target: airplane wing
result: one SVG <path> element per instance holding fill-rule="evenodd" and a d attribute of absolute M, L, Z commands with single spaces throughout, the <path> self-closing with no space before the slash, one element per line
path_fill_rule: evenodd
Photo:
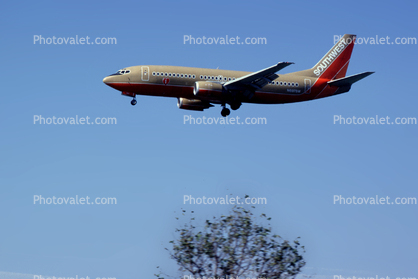
<path fill-rule="evenodd" d="M 240 89 L 244 87 L 251 86 L 256 89 L 259 89 L 278 77 L 275 73 L 280 70 L 294 63 L 292 62 L 280 62 L 277 64 L 267 68 L 247 75 L 225 83 L 224 86 L 228 89 Z"/>

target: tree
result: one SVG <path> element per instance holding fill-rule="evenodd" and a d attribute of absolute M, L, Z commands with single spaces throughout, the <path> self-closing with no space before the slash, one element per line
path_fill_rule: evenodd
<path fill-rule="evenodd" d="M 183 275 L 188 275 L 192 278 L 238 278 L 294 278 L 305 264 L 300 250 L 304 248 L 296 238 L 293 244 L 277 235 L 272 235 L 271 228 L 266 228 L 261 225 L 255 224 L 253 215 L 250 211 L 240 207 L 234 207 L 229 216 L 214 217 L 212 221 L 207 220 L 203 229 L 199 232 L 191 222 L 180 229 L 175 229 L 179 236 L 177 240 L 169 242 L 174 246 L 170 252 L 171 257 L 179 265 L 179 269 Z M 264 214 L 259 216 L 271 220 Z M 164 278 L 160 275 L 155 275 L 159 278 Z"/>

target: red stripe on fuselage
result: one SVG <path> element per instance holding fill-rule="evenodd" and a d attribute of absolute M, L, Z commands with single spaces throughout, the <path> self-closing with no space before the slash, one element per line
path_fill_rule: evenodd
<path fill-rule="evenodd" d="M 156 96 L 177 98 L 198 99 L 193 93 L 193 87 L 191 86 L 154 84 L 146 83 L 106 83 L 111 87 L 120 91 L 131 92 L 140 95 Z M 289 103 L 305 101 L 311 100 L 321 93 L 323 97 L 331 95 L 335 92 L 336 88 L 330 88 L 327 83 L 328 80 L 318 79 L 312 88 L 310 94 L 300 94 L 296 95 L 258 91 L 254 95 L 249 101 L 243 101 L 249 103 L 274 104 Z M 324 90 L 327 85 L 328 89 Z"/>

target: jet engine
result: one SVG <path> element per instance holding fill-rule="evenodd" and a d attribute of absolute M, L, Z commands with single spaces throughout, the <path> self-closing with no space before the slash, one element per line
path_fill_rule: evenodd
<path fill-rule="evenodd" d="M 178 98 L 178 104 L 177 104 L 180 109 L 190 110 L 201 111 L 208 108 L 213 107 L 213 105 L 208 102 L 196 99 L 190 99 L 182 98 Z"/>
<path fill-rule="evenodd" d="M 194 95 L 200 99 L 210 101 L 219 101 L 222 97 L 223 91 L 225 90 L 222 84 L 213 82 L 199 81 L 197 82 L 195 82 L 195 83 L 193 91 Z"/>

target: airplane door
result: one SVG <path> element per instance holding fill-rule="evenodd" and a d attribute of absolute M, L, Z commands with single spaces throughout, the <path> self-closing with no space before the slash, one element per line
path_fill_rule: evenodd
<path fill-rule="evenodd" d="M 149 67 L 147 66 L 142 66 L 141 69 L 141 77 L 142 81 L 149 81 Z"/>
<path fill-rule="evenodd" d="M 305 94 L 310 94 L 311 92 L 311 80 L 309 79 L 304 79 L 305 90 Z"/>

